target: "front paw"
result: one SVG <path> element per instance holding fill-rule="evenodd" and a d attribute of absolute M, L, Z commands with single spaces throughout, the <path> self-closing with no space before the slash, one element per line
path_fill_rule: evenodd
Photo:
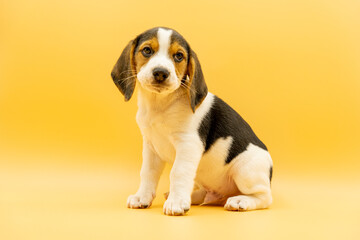
<path fill-rule="evenodd" d="M 187 200 L 179 198 L 174 198 L 170 197 L 165 201 L 163 209 L 164 213 L 164 214 L 169 215 L 175 216 L 184 215 L 190 208 L 190 200 Z"/>
<path fill-rule="evenodd" d="M 127 207 L 130 208 L 135 208 L 133 209 L 142 208 L 146 208 L 150 207 L 153 199 L 153 196 L 149 196 L 137 194 L 133 195 L 130 195 L 127 200 Z"/>

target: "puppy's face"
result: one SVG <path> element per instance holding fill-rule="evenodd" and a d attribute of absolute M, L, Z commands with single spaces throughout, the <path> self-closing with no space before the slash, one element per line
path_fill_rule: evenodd
<path fill-rule="evenodd" d="M 188 91 L 188 95 L 190 99 L 190 105 L 193 111 L 200 104 L 207 94 L 207 89 L 201 69 L 200 64 L 195 53 L 191 49 L 185 39 L 178 33 L 174 30 L 163 28 L 153 28 L 139 35 L 126 46 L 114 67 L 111 75 L 116 85 L 124 95 L 126 101 L 130 99 L 135 88 L 136 78 L 145 90 L 158 94 L 169 94 L 173 92 L 181 86 Z"/>
<path fill-rule="evenodd" d="M 139 36 L 139 40 L 134 52 L 134 62 L 138 80 L 144 89 L 157 93 L 170 93 L 180 87 L 181 81 L 185 76 L 188 60 L 188 46 L 185 41 L 177 34 L 170 30 L 160 28 L 155 30 L 149 31 Z"/>

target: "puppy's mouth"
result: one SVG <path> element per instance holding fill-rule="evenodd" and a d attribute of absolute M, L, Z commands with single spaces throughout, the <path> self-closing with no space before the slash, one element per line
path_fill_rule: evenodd
<path fill-rule="evenodd" d="M 149 91 L 151 92 L 158 93 L 168 92 L 171 87 L 166 84 L 162 83 L 161 84 L 157 83 L 153 83 L 149 84 L 143 84 L 143 87 Z"/>
<path fill-rule="evenodd" d="M 150 90 L 157 93 L 161 93 L 167 91 L 168 89 L 168 87 L 154 85 L 150 85 L 152 86 L 148 89 Z"/>
<path fill-rule="evenodd" d="M 159 83 L 155 81 L 150 82 L 152 83 L 141 83 L 142 87 L 148 91 L 155 93 L 161 94 L 164 93 L 168 93 L 172 92 L 178 88 L 178 86 L 176 86 L 173 84 L 169 84 L 165 82 Z"/>

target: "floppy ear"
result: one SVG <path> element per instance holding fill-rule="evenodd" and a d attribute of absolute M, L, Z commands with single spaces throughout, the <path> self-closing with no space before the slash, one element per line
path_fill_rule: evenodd
<path fill-rule="evenodd" d="M 189 81 L 188 83 L 189 87 L 189 91 L 190 105 L 193 112 L 195 112 L 196 108 L 200 105 L 206 96 L 208 92 L 207 86 L 205 82 L 204 78 L 199 61 L 197 57 L 197 56 L 193 50 L 190 50 L 188 66 L 188 71 Z"/>
<path fill-rule="evenodd" d="M 124 96 L 126 102 L 130 99 L 133 94 L 135 88 L 136 80 L 136 76 L 135 65 L 133 61 L 134 50 L 135 46 L 134 41 L 130 41 L 123 51 L 117 62 L 113 68 L 111 75 L 114 82 L 120 91 Z"/>

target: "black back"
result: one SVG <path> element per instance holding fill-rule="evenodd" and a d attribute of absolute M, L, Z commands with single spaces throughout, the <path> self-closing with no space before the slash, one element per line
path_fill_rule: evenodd
<path fill-rule="evenodd" d="M 242 152 L 246 150 L 247 146 L 251 143 L 267 151 L 266 147 L 255 134 L 251 128 L 247 123 L 240 115 L 221 99 L 214 95 L 214 101 L 212 107 L 202 121 L 198 130 L 200 136 L 205 146 L 205 152 L 209 150 L 213 143 L 219 138 L 225 138 L 229 136 L 233 137 L 233 141 L 227 157 L 226 159 L 226 163 L 230 163 L 232 159 Z"/>

